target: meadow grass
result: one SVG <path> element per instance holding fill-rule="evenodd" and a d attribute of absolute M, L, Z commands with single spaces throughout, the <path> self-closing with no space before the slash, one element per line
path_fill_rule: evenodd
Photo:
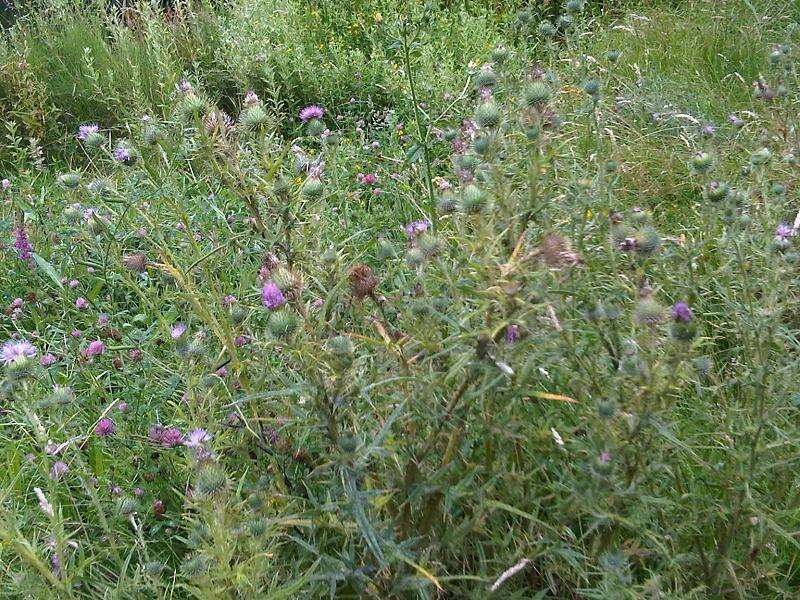
<path fill-rule="evenodd" d="M 181 4 L 167 16 L 149 3 L 118 14 L 101 5 L 63 0 L 21 17 L 0 45 L 2 296 L 0 455 L 0 560 L 3 597 L 392 598 L 794 598 L 797 588 L 798 510 L 798 269 L 796 4 L 771 2 L 563 3 L 543 9 L 475 2 L 430 4 L 369 0 L 344 5 L 268 0 Z"/>

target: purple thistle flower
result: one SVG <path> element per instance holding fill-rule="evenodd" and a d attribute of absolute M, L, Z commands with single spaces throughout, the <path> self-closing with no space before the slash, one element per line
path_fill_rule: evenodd
<path fill-rule="evenodd" d="M 8 178 L 4 178 L 0 184 L 3 190 L 7 190 L 11 187 L 11 183 L 9 179 Z"/>
<path fill-rule="evenodd" d="M 311 105 L 302 109 L 299 114 L 300 119 L 304 123 L 309 121 L 313 119 L 319 119 L 323 117 L 325 113 L 324 109 L 316 105 Z"/>
<path fill-rule="evenodd" d="M 51 366 L 57 362 L 57 357 L 50 353 L 48 353 L 43 355 L 40 359 L 40 365 L 44 367 Z"/>
<path fill-rule="evenodd" d="M 76 308 L 83 310 L 89 307 L 89 304 L 87 300 L 83 297 L 79 297 L 75 302 L 75 303 Z"/>
<path fill-rule="evenodd" d="M 516 343 L 521 337 L 520 332 L 520 326 L 516 324 L 512 324 L 507 327 L 505 336 L 507 343 L 512 344 Z"/>
<path fill-rule="evenodd" d="M 61 478 L 69 469 L 68 465 L 62 461 L 56 461 L 53 465 L 50 471 L 50 475 L 51 479 L 56 480 L 60 480 Z"/>
<path fill-rule="evenodd" d="M 118 161 L 122 163 L 126 164 L 130 162 L 132 158 L 130 152 L 127 148 L 121 146 L 114 149 L 114 158 Z"/>
<path fill-rule="evenodd" d="M 426 232 L 431 225 L 430 221 L 426 220 L 417 220 L 408 224 L 404 227 L 404 231 L 406 235 L 409 239 L 413 239 Z"/>
<path fill-rule="evenodd" d="M 24 338 L 20 340 L 8 340 L 0 348 L 0 360 L 6 365 L 10 365 L 18 360 L 31 359 L 35 357 L 37 352 L 34 346 Z"/>
<path fill-rule="evenodd" d="M 784 240 L 790 237 L 795 233 L 792 227 L 786 223 L 780 223 L 776 228 L 775 233 L 777 239 Z"/>
<path fill-rule="evenodd" d="M 86 141 L 89 136 L 99 132 L 99 126 L 96 124 L 88 124 L 84 125 L 80 125 L 78 130 L 77 139 L 81 141 Z"/>
<path fill-rule="evenodd" d="M 196 447 L 201 445 L 206 442 L 210 441 L 211 435 L 206 432 L 203 428 L 197 428 L 187 434 L 186 438 L 183 442 L 185 446 L 190 447 Z"/>
<path fill-rule="evenodd" d="M 105 344 L 100 340 L 95 340 L 90 342 L 84 352 L 87 357 L 89 357 L 103 354 L 105 350 Z"/>
<path fill-rule="evenodd" d="M 30 265 L 32 264 L 32 259 L 33 247 L 28 237 L 27 232 L 23 223 L 19 223 L 14 229 L 13 233 L 15 238 L 14 247 L 17 251 L 19 259 L 25 261 Z"/>
<path fill-rule="evenodd" d="M 276 310 L 280 308 L 286 303 L 286 299 L 279 287 L 273 281 L 267 281 L 263 287 L 262 292 L 262 304 L 270 310 Z"/>
<path fill-rule="evenodd" d="M 183 336 L 187 329 L 186 325 L 182 323 L 178 323 L 173 326 L 170 332 L 171 336 L 173 340 L 177 340 Z"/>
<path fill-rule="evenodd" d="M 183 444 L 183 437 L 179 429 L 175 427 L 165 428 L 159 425 L 155 425 L 150 428 L 148 435 L 149 439 L 153 442 L 161 445 L 166 448 L 171 448 Z"/>
<path fill-rule="evenodd" d="M 96 436 L 103 437 L 107 437 L 116 433 L 116 428 L 114 423 L 111 419 L 107 418 L 102 418 L 95 427 L 94 432 Z"/>
<path fill-rule="evenodd" d="M 687 303 L 683 301 L 678 301 L 673 306 L 671 310 L 672 318 L 677 322 L 689 323 L 693 319 L 693 314 L 691 309 Z"/>

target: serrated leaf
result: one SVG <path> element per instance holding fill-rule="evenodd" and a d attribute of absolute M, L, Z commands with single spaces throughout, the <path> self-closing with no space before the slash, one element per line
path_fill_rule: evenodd
<path fill-rule="evenodd" d="M 35 253 L 31 253 L 33 258 L 38 267 L 48 275 L 59 288 L 63 289 L 63 285 L 57 272 L 51 263 L 46 260 L 42 257 Z"/>

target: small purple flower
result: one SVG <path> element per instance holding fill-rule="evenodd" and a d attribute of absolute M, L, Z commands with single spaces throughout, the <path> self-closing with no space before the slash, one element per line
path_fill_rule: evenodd
<path fill-rule="evenodd" d="M 110 321 L 110 316 L 106 313 L 100 313 L 98 316 L 97 322 L 97 326 L 102 327 L 104 327 L 108 325 Z"/>
<path fill-rule="evenodd" d="M 676 322 L 689 323 L 693 317 L 692 311 L 688 304 L 684 301 L 678 301 L 672 306 L 671 313 L 672 317 Z"/>
<path fill-rule="evenodd" d="M 37 352 L 34 346 L 24 338 L 20 340 L 8 340 L 0 348 L 0 360 L 6 365 L 10 365 L 19 360 L 31 359 L 35 357 Z"/>
<path fill-rule="evenodd" d="M 417 220 L 408 224 L 404 227 L 404 231 L 406 235 L 409 239 L 413 239 L 426 232 L 430 226 L 430 221 L 426 220 Z"/>
<path fill-rule="evenodd" d="M 505 336 L 507 343 L 512 344 L 516 343 L 521 337 L 519 324 L 512 324 L 507 327 Z"/>
<path fill-rule="evenodd" d="M 792 227 L 786 223 L 780 223 L 776 228 L 775 232 L 776 238 L 781 240 L 785 240 L 793 235 L 794 231 Z"/>
<path fill-rule="evenodd" d="M 226 295 L 222 298 L 221 302 L 223 306 L 230 306 L 236 303 L 237 303 L 237 298 L 233 295 L 228 294 L 230 295 Z"/>
<path fill-rule="evenodd" d="M 183 444 L 183 437 L 179 429 L 174 427 L 169 428 L 165 428 L 159 425 L 155 425 L 150 428 L 148 435 L 149 439 L 153 442 L 161 445 L 166 448 L 171 448 Z"/>
<path fill-rule="evenodd" d="M 28 237 L 27 232 L 23 223 L 19 223 L 14 229 L 13 233 L 15 238 L 14 245 L 20 259 L 27 262 L 32 266 L 32 254 L 34 249 Z"/>
<path fill-rule="evenodd" d="M 50 475 L 51 479 L 56 480 L 60 480 L 61 478 L 69 469 L 68 465 L 62 461 L 56 461 L 53 465 L 50 471 Z"/>
<path fill-rule="evenodd" d="M 82 337 L 82 335 L 83 335 L 81 331 L 76 329 L 77 330 L 73 330 L 70 334 L 74 339 L 78 339 Z"/>
<path fill-rule="evenodd" d="M 712 124 L 705 124 L 707 125 L 703 126 L 701 131 L 704 136 L 709 137 L 713 137 L 716 133 L 716 127 Z"/>
<path fill-rule="evenodd" d="M 182 323 L 178 323 L 172 327 L 170 333 L 173 340 L 177 340 L 183 336 L 187 329 L 186 325 Z"/>
<path fill-rule="evenodd" d="M 100 340 L 95 340 L 90 342 L 84 352 L 87 357 L 90 357 L 103 354 L 105 350 L 105 344 Z"/>
<path fill-rule="evenodd" d="M 255 106 L 260 104 L 260 100 L 256 94 L 253 90 L 249 90 L 246 94 L 244 100 L 244 104 L 249 107 Z"/>
<path fill-rule="evenodd" d="M 215 373 L 218 377 L 222 378 L 226 376 L 227 376 L 228 372 L 227 368 L 223 366 L 216 370 Z"/>
<path fill-rule="evenodd" d="M 206 442 L 210 441 L 211 435 L 206 432 L 203 428 L 197 428 L 187 434 L 184 444 L 188 447 L 196 447 L 201 445 Z"/>
<path fill-rule="evenodd" d="M 51 366 L 57 362 L 57 357 L 50 353 L 48 353 L 41 356 L 40 361 L 40 365 L 44 367 Z"/>
<path fill-rule="evenodd" d="M 286 299 L 279 287 L 273 281 L 267 281 L 263 287 L 262 292 L 262 304 L 270 310 L 276 310 L 280 308 L 286 303 Z"/>
<path fill-rule="evenodd" d="M 184 79 L 180 81 L 178 85 L 178 89 L 182 92 L 187 94 L 193 91 L 193 87 L 191 83 L 185 79 Z"/>
<path fill-rule="evenodd" d="M 102 418 L 98 423 L 95 428 L 94 432 L 96 436 L 103 437 L 107 437 L 112 435 L 116 433 L 116 428 L 114 423 L 111 419 L 107 418 Z"/>
<path fill-rule="evenodd" d="M 122 163 L 126 164 L 130 162 L 132 157 L 128 149 L 124 147 L 120 146 L 114 150 L 114 158 L 118 161 Z"/>
<path fill-rule="evenodd" d="M 124 402 L 122 402 L 117 405 L 117 409 L 121 412 L 124 413 L 128 411 L 129 407 L 128 403 Z"/>
<path fill-rule="evenodd" d="M 81 141 L 86 141 L 90 135 L 95 134 L 99 132 L 99 126 L 96 124 L 87 124 L 85 125 L 81 125 L 78 130 L 77 139 Z"/>
<path fill-rule="evenodd" d="M 307 122 L 313 119 L 319 119 L 323 117 L 325 113 L 324 109 L 316 105 L 311 105 L 304 108 L 300 111 L 299 116 L 302 122 Z"/>
<path fill-rule="evenodd" d="M 87 300 L 83 297 L 79 297 L 75 302 L 76 309 L 77 308 L 81 310 L 85 309 L 89 307 L 89 304 Z"/>
<path fill-rule="evenodd" d="M 599 460 L 601 464 L 607 464 L 611 459 L 611 455 L 608 451 L 604 451 L 600 453 Z"/>
<path fill-rule="evenodd" d="M 8 178 L 4 178 L 0 184 L 3 190 L 7 190 L 11 187 L 11 183 L 9 179 Z"/>

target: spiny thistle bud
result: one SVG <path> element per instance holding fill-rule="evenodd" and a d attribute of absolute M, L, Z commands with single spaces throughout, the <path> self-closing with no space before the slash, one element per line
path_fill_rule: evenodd
<path fill-rule="evenodd" d="M 329 247 L 320 257 L 323 264 L 329 267 L 336 265 L 338 263 L 339 259 L 338 253 L 336 251 L 334 247 Z"/>
<path fill-rule="evenodd" d="M 638 230 L 636 234 L 634 235 L 635 245 L 637 252 L 644 255 L 649 255 L 655 253 L 661 246 L 661 237 L 657 230 L 651 226 L 645 226 Z"/>
<path fill-rule="evenodd" d="M 765 147 L 757 151 L 752 154 L 750 158 L 750 163 L 754 166 L 762 166 L 768 163 L 771 159 L 771 152 Z"/>
<path fill-rule="evenodd" d="M 673 305 L 671 311 L 671 315 L 673 322 L 670 331 L 672 338 L 681 342 L 689 342 L 693 340 L 696 335 L 696 327 L 693 321 L 693 314 L 689 306 L 686 302 L 680 301 Z"/>
<path fill-rule="evenodd" d="M 425 258 L 425 254 L 420 248 L 416 247 L 412 247 L 407 250 L 405 259 L 408 266 L 413 267 L 417 267 L 423 264 Z"/>
<path fill-rule="evenodd" d="M 312 119 L 307 122 L 306 127 L 306 134 L 311 137 L 318 137 L 327 130 L 325 123 L 322 119 Z"/>
<path fill-rule="evenodd" d="M 574 24 L 574 20 L 572 16 L 568 14 L 563 14 L 558 18 L 556 26 L 563 31 L 567 31 L 571 29 Z"/>
<path fill-rule="evenodd" d="M 342 451 L 348 454 L 353 452 L 357 449 L 358 445 L 358 439 L 353 436 L 345 435 L 340 438 L 340 447 Z"/>
<path fill-rule="evenodd" d="M 565 5 L 565 10 L 569 13 L 575 14 L 580 13 L 584 10 L 585 6 L 584 0 L 569 0 Z"/>
<path fill-rule="evenodd" d="M 67 386 L 56 385 L 48 398 L 51 403 L 63 405 L 70 404 L 75 400 L 75 395 L 71 388 Z"/>
<path fill-rule="evenodd" d="M 72 173 L 66 173 L 59 175 L 57 180 L 59 184 L 63 187 L 67 189 L 76 189 L 80 183 L 81 175 L 78 173 L 70 172 Z"/>
<path fill-rule="evenodd" d="M 701 151 L 697 153 L 692 157 L 690 165 L 691 169 L 694 173 L 700 174 L 709 172 L 713 168 L 714 162 L 712 157 L 710 154 Z"/>
<path fill-rule="evenodd" d="M 164 569 L 163 563 L 156 561 L 149 561 L 142 566 L 142 572 L 151 577 L 158 577 Z"/>
<path fill-rule="evenodd" d="M 378 241 L 377 258 L 380 260 L 385 260 L 395 258 L 397 254 L 395 247 L 387 240 L 381 237 Z"/>
<path fill-rule="evenodd" d="M 618 62 L 621 57 L 621 51 L 617 50 L 610 50 L 605 53 L 605 57 L 609 62 L 614 63 Z"/>
<path fill-rule="evenodd" d="M 101 178 L 91 181 L 87 186 L 88 191 L 94 195 L 100 197 L 105 197 L 109 195 L 113 189 L 113 185 L 105 178 Z"/>
<path fill-rule="evenodd" d="M 254 537 L 258 537 L 266 533 L 267 529 L 267 521 L 262 518 L 257 518 L 249 521 L 246 526 L 248 535 Z"/>
<path fill-rule="evenodd" d="M 210 570 L 212 563 L 212 559 L 206 555 L 198 554 L 184 561 L 181 566 L 181 573 L 190 580 L 205 575 Z"/>
<path fill-rule="evenodd" d="M 507 59 L 509 55 L 509 51 L 507 47 L 501 45 L 494 48 L 491 53 L 491 60 L 498 64 L 503 64 Z"/>
<path fill-rule="evenodd" d="M 497 84 L 497 74 L 490 68 L 482 68 L 475 76 L 474 83 L 476 88 L 480 89 L 483 88 L 490 88 Z"/>
<path fill-rule="evenodd" d="M 268 325 L 269 330 L 272 335 L 277 338 L 288 338 L 298 329 L 298 320 L 294 313 L 289 310 L 281 310 L 272 313 L 269 318 Z"/>
<path fill-rule="evenodd" d="M 145 145 L 150 146 L 154 146 L 165 137 L 164 131 L 158 126 L 154 124 L 146 124 L 143 128 L 142 135 Z"/>
<path fill-rule="evenodd" d="M 770 189 L 770 193 L 775 196 L 780 197 L 784 196 L 787 190 L 786 186 L 781 183 L 777 182 L 773 183 Z"/>
<path fill-rule="evenodd" d="M 492 135 L 481 135 L 475 137 L 472 144 L 474 149 L 476 153 L 480 155 L 484 155 L 490 151 L 494 138 Z"/>
<path fill-rule="evenodd" d="M 649 224 L 652 222 L 652 215 L 649 211 L 640 209 L 634 209 L 630 217 L 630 220 L 633 225 L 637 227 Z"/>
<path fill-rule="evenodd" d="M 531 83 L 524 91 L 524 100 L 527 105 L 532 108 L 539 108 L 548 102 L 552 96 L 552 91 L 549 85 L 541 80 L 538 80 Z"/>
<path fill-rule="evenodd" d="M 348 272 L 348 279 L 351 291 L 356 298 L 360 299 L 373 294 L 378 282 L 371 267 L 365 264 L 358 263 L 351 266 Z"/>
<path fill-rule="evenodd" d="M 94 148 L 100 148 L 105 144 L 107 140 L 106 136 L 98 131 L 95 131 L 88 134 L 85 139 L 85 143 L 87 147 Z"/>
<path fill-rule="evenodd" d="M 82 216 L 82 212 L 79 205 L 74 205 L 67 206 L 64 210 L 64 216 L 67 222 L 74 223 L 80 220 Z"/>
<path fill-rule="evenodd" d="M 539 24 L 537 28 L 538 34 L 542 37 L 546 38 L 550 38 L 554 37 L 557 33 L 557 28 L 551 21 L 547 20 L 542 20 Z"/>
<path fill-rule="evenodd" d="M 634 319 L 638 324 L 646 326 L 656 326 L 664 320 L 665 312 L 663 306 L 650 296 L 640 299 L 637 305 L 634 314 Z"/>
<path fill-rule="evenodd" d="M 299 296 L 304 284 L 303 277 L 300 273 L 291 270 L 283 266 L 279 266 L 271 272 L 271 276 L 272 282 L 277 285 L 279 289 L 291 299 L 295 299 Z"/>
<path fill-rule="evenodd" d="M 141 253 L 135 253 L 133 254 L 124 255 L 122 261 L 125 268 L 134 272 L 141 273 L 145 271 L 147 267 L 147 258 L 145 254 Z"/>
<path fill-rule="evenodd" d="M 598 79 L 591 78 L 583 82 L 582 86 L 581 86 L 584 92 L 591 97 L 596 100 L 599 96 L 601 89 L 601 85 Z"/>
<path fill-rule="evenodd" d="M 326 345 L 327 349 L 331 356 L 335 368 L 342 370 L 351 366 L 354 359 L 354 346 L 352 340 L 347 336 L 338 336 L 329 339 Z"/>
<path fill-rule="evenodd" d="M 227 474 L 221 466 L 212 462 L 210 462 L 202 465 L 196 475 L 194 486 L 194 494 L 200 498 L 209 498 L 218 495 L 224 491 L 228 483 Z"/>
<path fill-rule="evenodd" d="M 727 183 L 723 182 L 712 181 L 707 187 L 705 191 L 706 199 L 712 202 L 719 202 L 727 199 L 731 192 L 730 187 Z"/>
<path fill-rule="evenodd" d="M 525 129 L 524 133 L 526 138 L 530 141 L 534 142 L 538 140 L 541 134 L 541 127 L 537 124 L 535 124 Z"/>
<path fill-rule="evenodd" d="M 190 92 L 183 96 L 176 107 L 176 112 L 178 116 L 186 120 L 199 117 L 206 113 L 209 103 L 203 96 Z"/>
<path fill-rule="evenodd" d="M 455 196 L 451 191 L 447 190 L 440 195 L 437 201 L 437 211 L 441 213 L 447 213 L 451 212 L 455 210 L 457 205 L 457 200 Z"/>
<path fill-rule="evenodd" d="M 440 239 L 430 233 L 426 233 L 417 238 L 416 243 L 418 248 L 423 252 L 426 257 L 432 257 L 439 253 L 443 245 Z"/>
<path fill-rule="evenodd" d="M 481 189 L 473 184 L 470 184 L 463 189 L 459 198 L 459 208 L 462 213 L 467 214 L 477 214 L 483 212 L 487 204 L 487 194 Z"/>
<path fill-rule="evenodd" d="M 324 193 L 324 184 L 317 178 L 308 178 L 302 186 L 300 191 L 303 196 L 310 199 L 316 199 L 322 197 Z"/>
<path fill-rule="evenodd" d="M 243 126 L 249 129 L 257 129 L 265 125 L 269 121 L 269 116 L 265 110 L 261 105 L 253 105 L 244 109 L 240 115 L 239 119 Z"/>
<path fill-rule="evenodd" d="M 494 102 L 487 102 L 480 105 L 476 111 L 475 116 L 475 121 L 480 127 L 487 128 L 492 128 L 497 127 L 500 123 L 502 116 L 500 109 Z"/>

